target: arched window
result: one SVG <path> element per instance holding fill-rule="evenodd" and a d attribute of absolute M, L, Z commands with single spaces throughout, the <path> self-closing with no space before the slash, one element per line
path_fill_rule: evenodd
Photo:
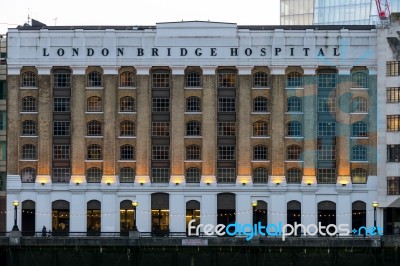
<path fill-rule="evenodd" d="M 258 72 L 253 75 L 253 87 L 259 88 L 260 87 L 268 87 L 268 74 L 264 72 Z"/>
<path fill-rule="evenodd" d="M 35 182 L 36 176 L 36 170 L 34 168 L 28 167 L 27 168 L 23 168 L 21 171 L 21 182 L 26 183 L 31 183 Z"/>
<path fill-rule="evenodd" d="M 94 144 L 93 145 L 89 145 L 87 149 L 87 159 L 90 160 L 101 160 L 102 158 L 102 150 L 100 145 Z"/>
<path fill-rule="evenodd" d="M 90 136 L 101 136 L 102 134 L 102 126 L 101 122 L 94 120 L 87 122 L 87 135 Z"/>
<path fill-rule="evenodd" d="M 119 77 L 120 81 L 120 87 L 134 87 L 135 85 L 135 76 L 133 72 L 127 71 L 122 73 L 121 73 Z"/>
<path fill-rule="evenodd" d="M 367 161 L 367 148 L 365 146 L 361 145 L 357 145 L 352 147 L 352 160 L 355 161 Z"/>
<path fill-rule="evenodd" d="M 36 122 L 32 120 L 26 120 L 22 122 L 22 135 L 27 136 L 32 136 L 37 135 L 36 124 Z"/>
<path fill-rule="evenodd" d="M 36 158 L 36 149 L 35 145 L 31 144 L 25 144 L 27 145 L 23 145 L 22 150 L 22 159 L 29 160 L 35 160 Z"/>
<path fill-rule="evenodd" d="M 133 146 L 131 145 L 124 145 L 120 147 L 120 160 L 135 160 L 135 150 Z"/>
<path fill-rule="evenodd" d="M 201 112 L 201 102 L 200 98 L 193 96 L 192 97 L 188 97 L 186 100 L 186 112 Z"/>
<path fill-rule="evenodd" d="M 86 175 L 86 179 L 88 183 L 99 183 L 101 181 L 102 175 L 102 171 L 101 169 L 96 167 L 92 167 L 92 168 L 87 169 Z"/>
<path fill-rule="evenodd" d="M 353 184 L 367 183 L 367 170 L 360 168 L 355 168 L 357 169 L 353 169 L 351 173 L 352 181 Z"/>
<path fill-rule="evenodd" d="M 125 96 L 120 99 L 120 112 L 136 112 L 136 108 L 135 99 L 133 97 Z"/>
<path fill-rule="evenodd" d="M 95 72 L 90 72 L 88 75 L 87 86 L 90 87 L 101 87 L 102 85 L 102 74 L 98 72 L 94 71 Z"/>
<path fill-rule="evenodd" d="M 89 97 L 87 100 L 87 112 L 101 112 L 102 110 L 102 99 L 100 97 L 94 96 L 93 97 Z"/>
<path fill-rule="evenodd" d="M 253 101 L 253 112 L 269 112 L 269 103 L 267 98 L 265 97 L 255 97 Z"/>
<path fill-rule="evenodd" d="M 360 113 L 364 113 L 368 112 L 368 107 L 367 100 L 365 98 L 361 97 L 357 97 L 352 100 L 352 106 L 351 111 L 354 112 Z"/>
<path fill-rule="evenodd" d="M 295 88 L 304 86 L 303 85 L 303 79 L 302 75 L 298 72 L 290 72 L 287 76 L 287 78 L 286 87 L 291 88 Z"/>
<path fill-rule="evenodd" d="M 201 77 L 200 73 L 194 72 L 188 72 L 190 73 L 186 74 L 186 87 L 201 87 Z"/>
<path fill-rule="evenodd" d="M 287 158 L 285 159 L 289 160 L 298 161 L 302 160 L 302 148 L 300 146 L 296 145 L 291 145 L 287 147 Z"/>
<path fill-rule="evenodd" d="M 186 183 L 199 183 L 201 178 L 200 171 L 200 169 L 198 168 L 193 167 L 186 169 L 185 180 L 186 178 Z"/>
<path fill-rule="evenodd" d="M 135 169 L 130 167 L 124 167 L 120 169 L 119 180 L 122 183 L 133 183 L 135 179 Z"/>
<path fill-rule="evenodd" d="M 367 137 L 368 135 L 368 128 L 366 123 L 362 121 L 358 121 L 352 124 L 352 137 Z"/>
<path fill-rule="evenodd" d="M 264 121 L 256 121 L 253 125 L 253 136 L 264 136 L 262 137 L 268 136 L 268 123 Z"/>
<path fill-rule="evenodd" d="M 298 136 L 302 136 L 302 124 L 298 121 L 289 121 L 287 125 L 287 136 L 293 136 L 297 137 Z"/>
<path fill-rule="evenodd" d="M 365 73 L 359 72 L 355 72 L 357 73 L 352 74 L 352 87 L 355 88 L 367 88 L 367 75 Z"/>
<path fill-rule="evenodd" d="M 201 134 L 201 126 L 200 122 L 196 121 L 189 121 L 186 125 L 186 135 L 189 136 L 200 136 Z"/>
<path fill-rule="evenodd" d="M 268 147 L 264 145 L 258 145 L 254 147 L 253 148 L 253 160 L 268 160 Z"/>
<path fill-rule="evenodd" d="M 37 110 L 36 99 L 33 97 L 29 96 L 22 98 L 22 112 L 36 112 Z"/>
<path fill-rule="evenodd" d="M 303 110 L 302 99 L 298 97 L 292 96 L 294 97 L 289 97 L 287 100 L 287 112 L 302 112 Z"/>
<path fill-rule="evenodd" d="M 302 177 L 302 171 L 300 169 L 296 168 L 291 168 L 287 170 L 286 175 L 286 182 L 289 183 L 301 183 Z"/>
<path fill-rule="evenodd" d="M 253 171 L 252 178 L 253 176 L 253 183 L 268 183 L 268 170 L 265 168 L 261 168 L 255 168 Z"/>
<path fill-rule="evenodd" d="M 120 136 L 135 136 L 135 123 L 131 121 L 125 120 L 120 123 Z"/>
<path fill-rule="evenodd" d="M 197 145 L 190 145 L 186 147 L 186 160 L 200 160 L 201 158 L 201 150 L 199 146 Z"/>
<path fill-rule="evenodd" d="M 35 73 L 31 72 L 26 72 L 22 74 L 21 81 L 21 87 L 37 87 L 37 75 Z"/>

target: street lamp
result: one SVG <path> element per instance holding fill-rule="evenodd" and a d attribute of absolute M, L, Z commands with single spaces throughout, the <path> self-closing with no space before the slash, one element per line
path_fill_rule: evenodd
<path fill-rule="evenodd" d="M 251 202 L 251 204 L 253 208 L 253 224 L 257 223 L 256 222 L 256 208 L 258 204 L 259 203 L 255 200 Z"/>
<path fill-rule="evenodd" d="M 15 209 L 14 210 L 14 225 L 12 229 L 12 231 L 19 231 L 19 229 L 17 223 L 17 208 L 19 204 L 19 201 L 18 200 L 14 200 L 12 203 Z"/>
<path fill-rule="evenodd" d="M 377 218 L 376 209 L 379 205 L 380 204 L 376 201 L 374 201 L 373 200 L 372 205 L 374 209 L 374 226 L 376 229 L 377 225 L 377 221 L 376 223 Z"/>
<path fill-rule="evenodd" d="M 137 231 L 136 220 L 136 208 L 138 205 L 138 201 L 134 200 L 136 201 L 132 201 L 132 205 L 134 209 L 134 220 L 133 227 L 133 231 Z"/>

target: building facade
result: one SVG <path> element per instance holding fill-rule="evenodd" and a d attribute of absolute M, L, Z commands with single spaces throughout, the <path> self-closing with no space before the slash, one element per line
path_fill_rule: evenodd
<path fill-rule="evenodd" d="M 355 228 L 374 225 L 374 214 L 371 204 L 377 197 L 376 131 L 377 127 L 376 106 L 377 97 L 376 30 L 369 26 L 288 29 L 284 27 L 264 26 L 239 26 L 229 23 L 197 22 L 162 23 L 148 27 L 22 27 L 8 30 L 8 143 L 7 206 L 11 209 L 13 200 L 19 200 L 18 223 L 23 232 L 40 231 L 43 226 L 55 232 L 127 232 L 136 225 L 140 232 L 185 232 L 189 219 L 204 224 L 260 221 L 264 223 L 341 224 L 346 223 Z M 7 230 L 11 230 L 14 222 L 12 211 L 7 217 Z M 254 200 L 258 203 L 253 211 L 251 204 Z M 137 207 L 132 206 L 133 201 L 139 202 Z"/>
<path fill-rule="evenodd" d="M 0 150 L 1 148 L 0 157 L 0 231 L 5 231 L 6 229 L 5 225 L 6 217 L 6 99 L 7 95 L 6 72 L 6 59 L 7 55 L 6 50 L 6 39 L 4 35 L 0 35 Z"/>

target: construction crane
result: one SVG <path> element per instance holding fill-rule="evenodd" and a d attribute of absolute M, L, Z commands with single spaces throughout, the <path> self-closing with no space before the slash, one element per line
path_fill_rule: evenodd
<path fill-rule="evenodd" d="M 375 0 L 377 8 L 379 18 L 381 21 L 384 20 L 388 20 L 390 17 L 390 9 L 389 5 L 388 0 Z"/>

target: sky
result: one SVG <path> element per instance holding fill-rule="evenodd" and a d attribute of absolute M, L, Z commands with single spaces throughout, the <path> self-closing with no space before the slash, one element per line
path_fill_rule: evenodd
<path fill-rule="evenodd" d="M 170 0 L 119 0 L 109 1 L 99 0 L 95 1 L 91 0 L 69 0 L 65 1 L 49 0 L 1 0 L 0 9 L 0 33 L 6 33 L 8 28 L 14 28 L 27 22 L 28 13 L 32 19 L 33 18 L 47 25 L 135 25 L 154 25 L 158 22 L 188 21 L 195 20 L 222 22 L 231 22 L 240 25 L 279 25 L 279 0 L 249 0 L 245 1 L 225 0 L 202 0 L 198 1 Z"/>

